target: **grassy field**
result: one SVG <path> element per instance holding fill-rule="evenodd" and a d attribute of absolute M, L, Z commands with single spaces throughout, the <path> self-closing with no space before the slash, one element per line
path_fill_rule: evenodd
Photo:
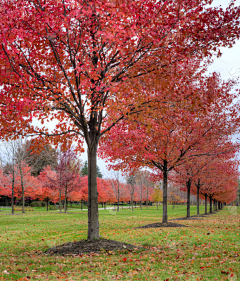
<path fill-rule="evenodd" d="M 144 280 L 231 280 L 236 281 L 240 280 L 239 262 L 240 258 L 239 254 L 240 242 L 239 232 L 240 210 L 233 207 L 227 207 L 213 215 L 196 220 L 174 221 L 189 226 L 185 228 L 134 229 L 135 227 L 161 221 L 162 210 L 157 211 L 155 207 L 151 207 L 147 210 L 135 209 L 133 213 L 130 209 L 124 209 L 117 213 L 112 210 L 100 210 L 100 230 L 102 237 L 144 246 L 143 250 L 135 250 L 131 252 L 115 252 L 78 256 L 49 256 L 44 254 L 45 249 L 71 241 L 86 239 L 87 227 L 87 211 L 69 209 L 67 214 L 61 214 L 55 211 L 44 212 L 42 208 L 37 208 L 24 214 L 17 212 L 15 216 L 7 215 L 11 209 L 4 209 L 0 214 L 0 280 Z M 174 218 L 186 216 L 186 206 L 179 206 L 173 209 L 169 205 L 169 219 Z M 196 215 L 196 207 L 191 206 L 191 215 Z M 203 206 L 200 213 L 204 213 Z"/>

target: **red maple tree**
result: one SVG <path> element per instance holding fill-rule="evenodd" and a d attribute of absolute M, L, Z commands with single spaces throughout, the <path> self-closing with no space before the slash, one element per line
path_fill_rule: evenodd
<path fill-rule="evenodd" d="M 0 85 L 2 86 L 0 98 L 1 110 L 1 136 L 32 133 L 40 136 L 53 136 L 55 144 L 67 142 L 70 138 L 81 144 L 81 137 L 85 139 L 88 147 L 88 193 L 88 208 L 89 218 L 88 239 L 99 238 L 99 232 L 96 169 L 96 158 L 98 146 L 101 136 L 127 115 L 134 113 L 150 102 L 145 92 L 125 91 L 121 90 L 125 83 L 128 88 L 139 78 L 165 69 L 170 65 L 189 56 L 208 56 L 218 52 L 220 46 L 231 46 L 239 35 L 239 7 L 230 6 L 226 9 L 206 7 L 212 1 L 163 1 L 151 0 L 145 1 L 85 0 L 65 1 L 45 0 L 13 0 L 1 2 L 0 15 L 0 54 L 1 72 Z M 50 130 L 45 126 L 33 126 L 32 119 L 38 119 L 43 123 L 54 119 L 58 120 L 55 130 Z M 108 116 L 114 109 L 114 120 L 109 123 Z"/>

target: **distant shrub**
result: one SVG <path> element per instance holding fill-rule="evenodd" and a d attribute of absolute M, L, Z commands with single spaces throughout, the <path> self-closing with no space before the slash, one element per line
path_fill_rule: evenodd
<path fill-rule="evenodd" d="M 34 201 L 30 204 L 32 208 L 33 207 L 45 207 L 46 206 L 46 202 L 44 201 Z"/>
<path fill-rule="evenodd" d="M 57 210 L 57 207 L 53 205 L 49 205 L 49 210 Z"/>
<path fill-rule="evenodd" d="M 20 206 L 14 206 L 14 211 L 22 211 L 22 207 Z M 25 207 L 25 209 L 24 207 L 25 211 L 34 211 L 34 209 L 30 207 Z"/>

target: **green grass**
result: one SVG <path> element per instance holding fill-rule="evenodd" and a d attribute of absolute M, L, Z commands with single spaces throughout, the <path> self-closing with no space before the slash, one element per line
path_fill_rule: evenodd
<path fill-rule="evenodd" d="M 44 252 L 47 248 L 70 241 L 86 239 L 87 229 L 87 211 L 69 209 L 67 214 L 51 211 L 47 212 L 42 208 L 34 208 L 34 211 L 23 214 L 19 212 L 15 215 L 6 215 L 11 210 L 0 212 L 0 280 L 168 280 L 240 280 L 239 263 L 239 228 L 240 210 L 226 208 L 218 213 L 199 220 L 177 221 L 190 227 L 186 228 L 134 229 L 138 226 L 161 221 L 162 211 L 160 207 L 157 212 L 156 207 L 145 208 L 141 211 L 138 207 L 134 212 L 126 208 L 117 213 L 111 210 L 105 210 L 99 211 L 100 217 L 100 234 L 105 238 L 121 241 L 137 245 L 143 245 L 145 249 L 128 252 L 116 252 L 87 255 L 73 257 L 69 256 L 62 257 L 45 255 Z M 169 219 L 179 217 L 186 216 L 186 205 L 173 208 L 169 206 Z M 196 215 L 196 207 L 191 206 L 191 215 Z M 202 205 L 200 213 L 204 212 Z"/>

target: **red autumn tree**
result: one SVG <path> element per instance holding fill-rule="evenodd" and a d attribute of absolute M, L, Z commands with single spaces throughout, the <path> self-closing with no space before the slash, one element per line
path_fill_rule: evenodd
<path fill-rule="evenodd" d="M 58 201 L 58 187 L 57 176 L 56 172 L 51 169 L 51 166 L 46 166 L 40 173 L 38 177 L 39 180 L 41 184 L 41 187 L 38 192 L 37 197 L 41 200 L 46 200 L 47 204 L 47 212 L 48 210 L 49 200 L 54 202 Z"/>
<path fill-rule="evenodd" d="M 235 144 L 228 140 L 224 143 L 217 141 L 214 143 L 212 138 L 210 143 L 208 141 L 197 147 L 198 151 L 194 150 L 190 152 L 193 154 L 199 154 L 199 157 L 191 158 L 182 165 L 175 168 L 176 173 L 173 176 L 174 182 L 181 186 L 181 190 L 187 192 L 187 217 L 190 217 L 190 194 L 193 193 L 193 187 L 192 185 L 194 181 L 197 188 L 197 193 L 194 192 L 197 196 L 197 213 L 199 216 L 199 190 L 201 186 L 202 182 L 201 178 L 206 170 L 207 170 L 216 163 L 216 156 L 218 161 L 219 162 L 227 159 L 231 159 L 236 153 L 239 149 L 239 145 Z M 212 181 L 217 180 L 217 177 L 215 178 L 220 171 L 217 169 L 219 165 L 215 165 L 215 173 L 212 173 Z M 222 141 L 224 138 L 222 135 Z"/>
<path fill-rule="evenodd" d="M 224 155 L 220 157 L 217 157 L 203 170 L 196 176 L 194 180 L 195 184 L 195 188 L 192 189 L 193 194 L 199 193 L 205 200 L 205 213 L 207 213 L 207 198 L 210 202 L 210 214 L 212 211 L 212 202 L 216 200 L 222 203 L 228 203 L 232 201 L 236 198 L 238 186 L 238 180 L 239 176 L 238 167 L 239 163 L 233 158 Z"/>
<path fill-rule="evenodd" d="M 125 184 L 121 182 L 121 176 L 120 171 L 114 171 L 112 174 L 113 178 L 109 179 L 108 180 L 112 190 L 112 194 L 114 202 L 117 202 L 117 210 L 119 213 L 119 206 L 120 202 L 124 202 L 129 201 L 129 192 Z"/>
<path fill-rule="evenodd" d="M 188 81 L 187 76 L 178 82 L 174 78 L 173 98 L 178 92 L 180 97 L 183 90 L 184 96 L 183 103 L 171 103 L 171 95 L 165 95 L 166 106 L 159 110 L 153 110 L 144 115 L 142 114 L 133 120 L 127 120 L 114 127 L 111 134 L 104 138 L 102 155 L 110 160 L 111 162 L 118 161 L 116 165 L 111 166 L 116 169 L 129 169 L 145 166 L 162 171 L 163 175 L 163 223 L 167 223 L 167 187 L 168 175 L 173 169 L 191 159 L 207 153 L 214 154 L 217 147 L 223 143 L 225 139 L 236 131 L 238 127 L 238 118 L 236 118 L 236 108 L 232 105 L 237 93 L 230 93 L 235 83 L 231 82 L 223 82 L 215 73 L 211 77 L 205 78 L 200 76 L 198 80 Z M 199 148 L 204 144 L 205 146 L 205 151 Z M 172 80 L 168 80 L 169 84 L 172 85 Z M 185 74 L 189 74 L 188 69 Z M 187 92 L 186 86 L 189 87 Z"/>
<path fill-rule="evenodd" d="M 130 91 L 119 91 L 126 79 L 132 82 L 139 77 L 163 69 L 177 61 L 192 55 L 200 57 L 211 55 L 221 46 L 231 46 L 239 35 L 239 7 L 230 6 L 226 9 L 206 7 L 212 1 L 164 1 L 150 0 L 146 1 L 78 0 L 73 1 L 67 0 L 13 0 L 1 2 L 0 15 L 0 41 L 1 87 L 1 112 L 6 113 L 1 116 L 1 135 L 30 133 L 57 137 L 54 141 L 63 143 L 71 138 L 80 142 L 79 137 L 84 137 L 88 147 L 88 193 L 88 204 L 89 220 L 88 239 L 99 238 L 96 168 L 96 158 L 98 146 L 101 136 L 125 116 L 137 111 L 140 104 L 145 105 L 150 99 L 138 91 L 137 95 Z M 54 119 L 59 121 L 54 131 L 50 131 L 45 127 L 34 127 L 32 121 L 35 117 L 42 122 Z M 117 108 L 122 108 L 115 115 L 116 119 L 109 124 L 105 113 Z M 129 94 L 134 97 L 127 106 L 123 108 Z"/>
<path fill-rule="evenodd" d="M 15 197 L 23 199 L 25 197 L 31 197 L 29 198 L 34 199 L 36 198 L 36 194 L 39 188 L 40 188 L 40 184 L 38 180 L 33 176 L 31 174 L 31 167 L 29 167 L 26 163 L 22 162 L 21 165 L 17 165 L 16 170 L 15 189 Z M 24 192 L 24 197 L 23 196 L 23 190 Z"/>

